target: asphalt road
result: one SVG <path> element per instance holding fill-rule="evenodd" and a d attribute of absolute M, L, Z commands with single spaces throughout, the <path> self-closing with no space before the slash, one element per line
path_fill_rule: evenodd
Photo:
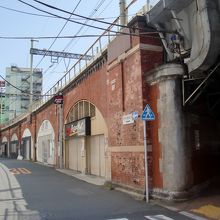
<path fill-rule="evenodd" d="M 149 219 L 154 220 L 184 220 L 191 219 L 183 215 L 153 204 L 147 204 L 143 201 L 137 201 L 124 193 L 114 190 L 109 190 L 102 187 L 93 185 L 74 178 L 61 173 L 52 168 L 36 163 L 25 161 L 0 159 L 0 219 L 9 220 L 38 220 L 43 219 L 60 220 L 62 219 L 67 220 L 71 219 L 78 220 L 108 220 L 112 219 L 123 220 L 145 220 Z"/>

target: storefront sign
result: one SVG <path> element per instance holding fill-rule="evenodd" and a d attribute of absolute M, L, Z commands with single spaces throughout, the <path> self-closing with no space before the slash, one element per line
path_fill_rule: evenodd
<path fill-rule="evenodd" d="M 54 104 L 63 104 L 63 95 L 62 94 L 60 95 L 56 95 L 54 98 Z"/>
<path fill-rule="evenodd" d="M 90 118 L 88 117 L 86 118 L 84 118 L 80 120 L 67 124 L 65 127 L 66 138 L 75 137 L 90 135 L 91 133 L 91 125 Z"/>

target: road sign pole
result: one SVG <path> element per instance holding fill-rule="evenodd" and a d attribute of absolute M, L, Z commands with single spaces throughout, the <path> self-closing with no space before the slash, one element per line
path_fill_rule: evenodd
<path fill-rule="evenodd" d="M 148 155 L 147 148 L 147 121 L 145 120 L 143 121 L 144 125 L 144 145 L 145 161 L 145 183 L 146 199 L 146 203 L 150 202 L 149 201 L 149 195 L 148 180 L 148 166 L 147 153 Z"/>
<path fill-rule="evenodd" d="M 151 121 L 155 120 L 155 116 L 154 112 L 153 112 L 148 104 L 145 107 L 141 117 L 143 121 L 144 125 L 144 145 L 145 161 L 145 183 L 146 199 L 147 204 L 149 201 L 149 194 L 148 177 L 148 161 L 147 156 L 148 158 L 147 145 L 147 121 Z"/>

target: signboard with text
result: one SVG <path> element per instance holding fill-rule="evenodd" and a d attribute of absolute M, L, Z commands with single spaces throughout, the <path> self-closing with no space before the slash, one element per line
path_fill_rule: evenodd
<path fill-rule="evenodd" d="M 130 124 L 134 123 L 134 120 L 132 114 L 127 114 L 129 115 L 124 115 L 122 119 L 123 126 L 124 125 Z"/>
<path fill-rule="evenodd" d="M 87 117 L 82 119 L 81 119 L 70 123 L 65 125 L 65 134 L 66 138 L 75 137 L 77 137 L 91 135 L 91 122 L 89 117 Z"/>
<path fill-rule="evenodd" d="M 63 95 L 57 95 L 55 96 L 54 97 L 54 104 L 63 104 Z"/>

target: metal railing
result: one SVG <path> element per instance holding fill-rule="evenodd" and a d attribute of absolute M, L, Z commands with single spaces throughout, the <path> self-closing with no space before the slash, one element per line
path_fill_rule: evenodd
<path fill-rule="evenodd" d="M 52 99 L 54 95 L 60 92 L 68 85 L 76 79 L 76 77 L 80 75 L 83 71 L 84 70 L 93 63 L 96 59 L 100 57 L 103 51 L 107 49 L 107 46 L 116 36 L 111 35 L 112 31 L 115 33 L 119 31 L 119 26 L 117 25 L 119 21 L 119 17 L 114 20 L 114 21 L 95 41 L 87 50 L 77 62 L 65 73 L 63 77 L 56 82 L 48 91 L 44 94 L 42 99 L 37 101 L 33 102 L 28 111 L 20 115 L 1 126 L 2 128 L 3 129 L 27 117 L 28 115 L 37 110 L 50 100 Z M 92 56 L 92 59 L 88 61 L 88 60 L 83 59 L 84 56 Z"/>

